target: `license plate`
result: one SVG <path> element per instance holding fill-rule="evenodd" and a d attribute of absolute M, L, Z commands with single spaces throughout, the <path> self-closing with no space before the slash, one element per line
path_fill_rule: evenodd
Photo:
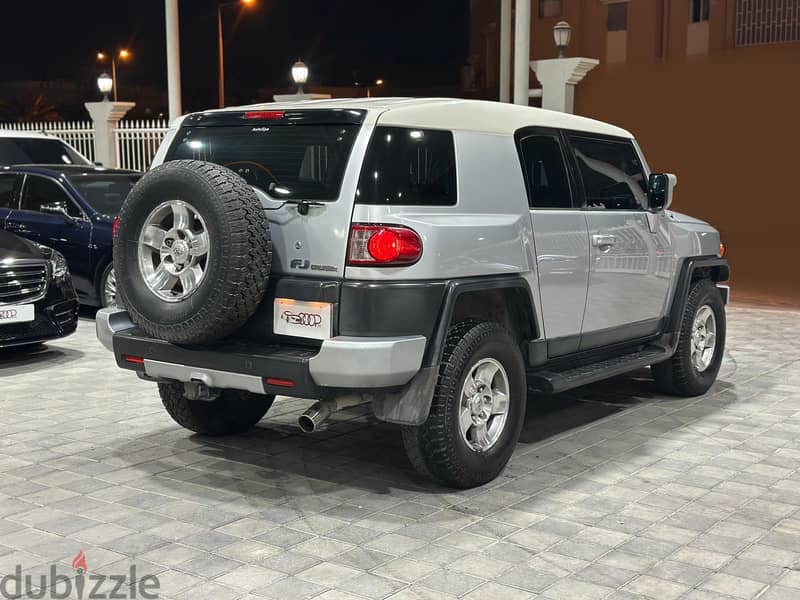
<path fill-rule="evenodd" d="M 29 322 L 34 320 L 35 316 L 35 311 L 33 303 L 28 305 L 16 305 L 0 306 L 0 325 L 7 324 Z"/>
<path fill-rule="evenodd" d="M 332 307 L 331 303 L 301 301 L 277 297 L 274 301 L 274 312 L 273 329 L 275 334 L 314 339 L 327 339 L 331 337 L 332 321 Z"/>

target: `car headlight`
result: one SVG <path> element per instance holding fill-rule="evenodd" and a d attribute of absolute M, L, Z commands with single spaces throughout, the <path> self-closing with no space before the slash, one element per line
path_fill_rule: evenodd
<path fill-rule="evenodd" d="M 50 257 L 50 263 L 54 279 L 55 278 L 64 278 L 68 273 L 68 265 L 66 259 L 60 252 L 53 250 L 52 254 Z"/>
<path fill-rule="evenodd" d="M 37 244 L 40 249 L 50 264 L 52 275 L 55 278 L 64 278 L 68 273 L 68 265 L 64 256 L 59 252 L 48 246 Z"/>

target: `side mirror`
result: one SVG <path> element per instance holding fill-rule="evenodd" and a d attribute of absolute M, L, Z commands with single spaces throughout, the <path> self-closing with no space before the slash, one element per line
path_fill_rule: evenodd
<path fill-rule="evenodd" d="M 66 204 L 62 202 L 54 202 L 56 203 L 45 204 L 40 206 L 41 212 L 51 214 L 58 214 L 64 217 L 67 221 L 71 223 L 75 221 L 74 217 L 70 216 L 67 210 Z"/>
<path fill-rule="evenodd" d="M 668 209 L 672 204 L 674 188 L 677 186 L 677 176 L 673 174 L 654 173 L 649 176 L 647 197 L 648 195 L 649 210 L 653 212 L 659 212 Z"/>

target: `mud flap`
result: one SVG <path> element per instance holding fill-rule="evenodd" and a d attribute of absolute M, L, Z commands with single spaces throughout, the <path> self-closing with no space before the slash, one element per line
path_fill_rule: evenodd
<path fill-rule="evenodd" d="M 374 413 L 379 420 L 396 424 L 417 426 L 422 424 L 427 420 L 438 375 L 438 366 L 422 368 L 405 387 L 396 390 L 380 391 L 376 393 L 363 393 L 364 397 L 371 400 Z"/>

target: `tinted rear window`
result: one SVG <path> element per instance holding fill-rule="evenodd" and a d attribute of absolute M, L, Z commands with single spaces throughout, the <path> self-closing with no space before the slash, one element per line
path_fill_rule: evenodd
<path fill-rule="evenodd" d="M 348 124 L 308 125 L 277 125 L 206 127 L 199 126 L 182 128 L 167 155 L 167 160 L 190 159 L 209 161 L 226 167 L 240 174 L 249 184 L 262 190 L 277 199 L 335 200 L 338 196 L 349 156 L 360 126 Z"/>
<path fill-rule="evenodd" d="M 448 131 L 415 129 L 392 127 L 376 127 L 371 139 L 360 177 L 356 202 L 363 204 L 420 205 L 455 205 L 457 200 L 456 168 L 453 135 Z"/>
<path fill-rule="evenodd" d="M 141 176 L 129 174 L 89 174 L 85 175 L 70 175 L 69 180 L 89 205 L 99 213 L 108 216 L 116 216 L 129 192 Z"/>
<path fill-rule="evenodd" d="M 62 165 L 68 164 L 85 165 L 90 163 L 74 151 L 62 141 L 57 139 L 27 138 L 0 138 L 0 164 L 39 164 Z"/>

